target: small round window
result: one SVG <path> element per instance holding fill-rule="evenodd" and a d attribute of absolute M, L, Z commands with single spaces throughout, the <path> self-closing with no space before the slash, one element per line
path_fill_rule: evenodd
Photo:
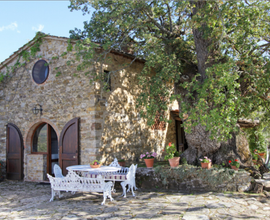
<path fill-rule="evenodd" d="M 33 80 L 38 84 L 41 84 L 45 82 L 48 77 L 49 73 L 49 67 L 48 63 L 44 60 L 40 60 L 36 62 L 33 68 L 32 73 Z"/>

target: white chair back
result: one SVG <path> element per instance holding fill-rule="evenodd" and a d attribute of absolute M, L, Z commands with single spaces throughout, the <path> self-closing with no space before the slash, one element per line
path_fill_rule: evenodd
<path fill-rule="evenodd" d="M 113 167 L 120 167 L 121 169 L 121 167 L 118 162 L 117 158 L 115 158 L 113 162 L 108 166 Z"/>
<path fill-rule="evenodd" d="M 64 177 L 62 173 L 62 170 L 58 164 L 55 164 L 54 167 L 54 173 L 55 177 L 59 178 L 63 178 Z"/>

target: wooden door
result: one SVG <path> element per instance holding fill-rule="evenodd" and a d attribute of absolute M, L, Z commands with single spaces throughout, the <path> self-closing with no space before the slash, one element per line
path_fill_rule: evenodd
<path fill-rule="evenodd" d="M 22 180 L 23 178 L 23 139 L 21 133 L 19 129 L 16 125 L 9 123 L 7 126 L 6 147 L 6 157 L 7 165 L 6 163 L 7 175 L 7 179 L 14 180 Z"/>
<path fill-rule="evenodd" d="M 64 175 L 68 174 L 67 173 L 66 167 L 69 166 L 74 165 L 78 165 L 79 163 L 79 157 L 78 159 L 79 153 L 79 118 L 75 118 L 71 120 L 70 120 L 64 127 L 61 133 L 59 141 L 59 165 L 62 169 L 63 176 Z"/>
<path fill-rule="evenodd" d="M 187 148 L 188 147 L 186 141 L 185 137 L 184 128 L 182 126 L 182 122 L 178 120 L 175 120 L 176 130 L 177 145 L 177 149 L 180 153 L 185 151 Z"/>

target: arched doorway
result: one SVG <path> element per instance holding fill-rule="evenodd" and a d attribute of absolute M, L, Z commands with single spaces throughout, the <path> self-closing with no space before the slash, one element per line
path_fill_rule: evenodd
<path fill-rule="evenodd" d="M 52 175 L 54 174 L 53 170 L 54 164 L 58 164 L 59 162 L 58 141 L 57 135 L 53 127 L 49 124 L 45 122 L 39 125 L 35 130 L 33 134 L 31 148 L 31 154 L 45 154 L 46 156 L 46 165 L 45 163 L 46 169 L 45 167 L 46 172 Z"/>

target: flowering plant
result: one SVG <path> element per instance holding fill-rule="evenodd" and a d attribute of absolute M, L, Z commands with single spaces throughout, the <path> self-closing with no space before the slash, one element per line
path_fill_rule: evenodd
<path fill-rule="evenodd" d="M 165 147 L 167 155 L 165 155 L 164 159 L 166 160 L 171 159 L 175 157 L 179 157 L 179 153 L 176 148 L 174 144 L 170 142 L 166 147 L 166 149 Z"/>
<path fill-rule="evenodd" d="M 141 154 L 140 157 L 142 159 L 148 159 L 155 158 L 157 155 L 158 154 L 154 152 L 152 153 L 146 152 L 146 154 Z"/>
<path fill-rule="evenodd" d="M 229 164 L 232 166 L 237 166 L 235 167 L 239 168 L 240 164 L 236 158 L 234 161 L 229 160 Z"/>
<path fill-rule="evenodd" d="M 211 161 L 212 160 L 207 157 L 205 155 L 203 159 L 198 159 L 202 162 L 200 163 L 210 163 Z"/>

